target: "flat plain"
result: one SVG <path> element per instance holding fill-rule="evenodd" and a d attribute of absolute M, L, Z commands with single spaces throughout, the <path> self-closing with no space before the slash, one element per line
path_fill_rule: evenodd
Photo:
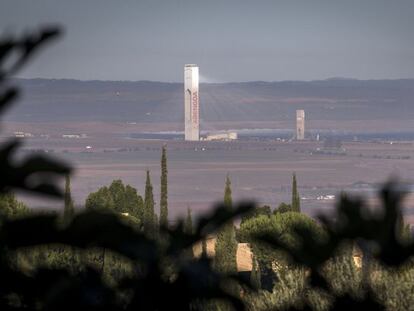
<path fill-rule="evenodd" d="M 48 152 L 71 163 L 76 168 L 72 182 L 72 192 L 78 206 L 83 206 L 87 194 L 119 178 L 135 187 L 143 194 L 146 168 L 151 171 L 155 200 L 159 201 L 160 158 L 162 145 L 167 144 L 169 171 L 169 200 L 171 217 L 183 214 L 189 205 L 195 214 L 210 207 L 215 202 L 222 200 L 225 175 L 231 176 L 234 201 L 246 199 L 274 207 L 283 201 L 289 203 L 292 173 L 297 174 L 303 210 L 312 215 L 321 210 L 329 213 L 336 200 L 332 198 L 343 190 L 368 197 L 373 203 L 374 191 L 392 176 L 397 177 L 411 187 L 414 183 L 414 79 L 386 80 L 360 80 L 336 78 L 319 81 L 298 81 L 227 83 L 218 84 L 204 83 L 200 84 L 200 123 L 203 134 L 234 130 L 238 131 L 267 129 L 284 132 L 285 136 L 268 136 L 264 142 L 253 139 L 231 142 L 209 142 L 187 143 L 176 138 L 183 129 L 183 85 L 179 83 L 108 81 L 88 81 L 41 79 L 18 79 L 14 81 L 23 91 L 20 102 L 8 111 L 2 123 L 2 139 L 13 136 L 15 131 L 27 133 L 24 147 L 27 152 Z M 304 109 L 306 114 L 306 128 L 308 141 L 301 142 L 289 141 L 293 134 L 296 109 Z M 339 136 L 347 134 L 341 150 L 325 150 L 322 141 L 316 141 L 317 134 L 323 140 L 330 136 Z M 175 132 L 175 139 L 163 140 L 143 139 L 142 133 Z M 62 202 L 49 202 L 25 196 L 24 200 L 33 206 L 63 206 Z M 408 220 L 414 223 L 414 199 L 410 194 L 406 200 Z M 382 141 L 371 138 L 379 133 Z M 360 137 L 371 134 L 369 139 Z M 74 138 L 63 138 L 68 135 Z"/>
<path fill-rule="evenodd" d="M 120 179 L 137 188 L 140 194 L 144 193 L 145 171 L 150 169 L 154 190 L 155 201 L 159 202 L 160 159 L 162 146 L 166 145 L 168 154 L 169 188 L 169 205 L 172 218 L 182 215 L 189 206 L 196 214 L 209 208 L 223 198 L 224 180 L 228 173 L 231 178 L 234 201 L 252 200 L 260 204 L 266 204 L 274 208 L 280 203 L 290 201 L 291 182 L 292 174 L 296 172 L 303 211 L 314 216 L 319 211 L 326 212 L 331 211 L 338 193 L 343 190 L 359 195 L 363 195 L 373 203 L 374 191 L 392 176 L 412 186 L 414 171 L 414 142 L 344 142 L 340 153 L 336 152 L 319 152 L 323 149 L 323 142 L 313 141 L 279 141 L 187 142 L 176 140 L 151 140 L 129 139 L 120 135 L 111 135 L 107 134 L 81 138 L 27 138 L 24 147 L 26 153 L 45 152 L 72 164 L 75 169 L 72 181 L 72 192 L 77 205 L 82 207 L 88 194 L 116 179 Z M 62 202 L 39 200 L 28 195 L 21 198 L 32 206 L 61 206 Z M 414 222 L 414 199 L 412 195 L 408 195 L 405 201 L 406 208 L 405 213 L 408 221 Z"/>

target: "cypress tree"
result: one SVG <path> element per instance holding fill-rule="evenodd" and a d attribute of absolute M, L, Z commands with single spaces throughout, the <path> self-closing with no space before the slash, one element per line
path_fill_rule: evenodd
<path fill-rule="evenodd" d="M 293 173 L 292 178 L 292 187 L 291 198 L 291 202 L 292 210 L 295 211 L 296 211 L 296 201 L 297 193 L 296 195 L 297 187 L 296 175 L 297 174 Z"/>
<path fill-rule="evenodd" d="M 215 268 L 220 272 L 237 272 L 237 244 L 233 222 L 231 222 L 225 225 L 224 225 L 220 232 L 218 233 L 215 246 L 215 262 L 214 260 Z M 232 209 L 232 203 L 231 182 L 229 177 L 227 174 L 225 185 L 224 204 L 227 208 Z"/>
<path fill-rule="evenodd" d="M 73 217 L 74 213 L 74 206 L 71 194 L 70 180 L 70 176 L 66 174 L 65 179 L 65 183 L 64 202 L 64 216 L 63 214 L 64 220 L 65 222 L 70 220 Z"/>
<path fill-rule="evenodd" d="M 207 246 L 207 241 L 206 239 L 208 238 L 206 238 L 202 240 L 202 257 L 207 257 L 208 253 Z"/>
<path fill-rule="evenodd" d="M 396 224 L 396 235 L 397 239 L 399 239 L 403 241 L 409 241 L 410 239 L 411 234 L 410 231 L 410 225 L 405 223 L 402 211 L 400 210 L 399 210 L 397 215 Z"/>
<path fill-rule="evenodd" d="M 187 216 L 185 220 L 184 227 L 184 232 L 188 234 L 192 234 L 193 232 L 192 215 L 191 209 L 188 206 L 187 211 Z"/>
<path fill-rule="evenodd" d="M 159 232 L 159 218 L 157 214 L 157 213 L 154 212 L 153 224 L 152 229 L 153 237 L 156 237 L 158 232 Z"/>
<path fill-rule="evenodd" d="M 296 175 L 297 174 L 293 173 L 292 182 L 292 197 L 291 201 L 292 211 L 301 212 L 300 201 L 300 197 L 297 188 L 297 184 Z"/>
<path fill-rule="evenodd" d="M 55 258 L 56 262 L 62 265 L 68 265 L 71 270 L 74 271 L 79 268 L 79 254 L 75 250 L 75 249 L 69 246 L 58 246 L 56 247 L 51 247 L 48 249 L 52 250 L 58 254 L 58 258 Z M 74 205 L 71 194 L 70 177 L 68 174 L 65 177 L 65 181 L 64 204 L 64 208 L 63 223 L 68 224 L 73 217 L 75 212 L 74 209 Z"/>
<path fill-rule="evenodd" d="M 229 175 L 226 176 L 225 187 L 224 200 L 224 204 L 227 208 L 231 209 L 232 207 L 232 199 L 231 182 L 229 176 Z"/>
<path fill-rule="evenodd" d="M 252 259 L 253 263 L 252 264 L 252 270 L 250 276 L 250 280 L 251 284 L 254 288 L 259 289 L 261 288 L 261 275 L 257 260 L 253 254 Z"/>
<path fill-rule="evenodd" d="M 144 231 L 150 235 L 154 235 L 155 225 L 154 201 L 153 194 L 153 188 L 151 182 L 149 169 L 146 172 L 145 197 L 144 198 L 144 221 L 143 225 L 144 227 Z"/>
<path fill-rule="evenodd" d="M 161 166 L 161 175 L 160 196 L 160 225 L 163 226 L 167 226 L 168 224 L 168 182 L 167 177 L 168 173 L 167 166 L 167 161 L 166 150 L 165 146 L 162 147 Z"/>

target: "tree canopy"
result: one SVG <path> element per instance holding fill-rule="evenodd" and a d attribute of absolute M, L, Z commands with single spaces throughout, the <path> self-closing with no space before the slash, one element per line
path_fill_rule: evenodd
<path fill-rule="evenodd" d="M 259 240 L 259 237 L 264 235 L 277 237 L 293 247 L 300 245 L 300 240 L 292 228 L 299 225 L 307 228 L 316 234 L 322 236 L 323 232 L 322 228 L 311 218 L 307 215 L 295 212 L 287 212 L 283 213 L 277 213 L 270 216 L 266 215 L 259 215 L 253 218 L 248 219 L 240 225 L 238 237 L 240 242 L 250 243 L 251 246 L 257 260 L 261 275 L 263 287 L 271 290 L 276 280 L 277 276 L 274 271 L 274 266 L 286 260 L 285 256 L 280 252 L 271 248 L 265 243 Z"/>
<path fill-rule="evenodd" d="M 86 209 L 103 210 L 113 211 L 128 216 L 137 221 L 142 222 L 144 215 L 144 206 L 142 197 L 138 193 L 136 189 L 129 185 L 124 185 L 121 180 L 115 180 L 108 186 L 104 186 L 100 188 L 95 192 L 89 194 L 84 205 Z"/>
<path fill-rule="evenodd" d="M 16 218 L 24 216 L 27 216 L 30 212 L 30 211 L 25 204 L 17 200 L 14 194 L 13 193 L 10 193 L 6 194 L 0 194 L 0 215 L 2 215 L 9 218 Z"/>

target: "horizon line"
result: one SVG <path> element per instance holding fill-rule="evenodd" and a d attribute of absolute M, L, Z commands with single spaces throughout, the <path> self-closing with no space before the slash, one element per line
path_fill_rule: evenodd
<path fill-rule="evenodd" d="M 241 83 L 273 83 L 296 82 L 315 82 L 338 81 L 395 81 L 410 80 L 414 80 L 414 77 L 410 78 L 372 78 L 366 79 L 343 77 L 329 77 L 324 79 L 298 80 L 294 80 L 290 79 L 286 80 L 257 80 L 235 81 L 205 82 L 200 82 L 200 84 L 234 84 Z M 27 80 L 44 80 L 67 81 L 90 82 L 122 82 L 137 83 L 142 82 L 153 83 L 176 84 L 183 84 L 184 82 L 169 81 L 151 80 L 141 79 L 143 80 L 124 80 L 90 79 L 65 78 L 31 77 L 21 77 L 17 76 L 10 79 Z"/>

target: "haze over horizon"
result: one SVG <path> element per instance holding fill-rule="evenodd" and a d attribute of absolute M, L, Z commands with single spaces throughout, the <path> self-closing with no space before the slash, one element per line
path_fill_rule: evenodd
<path fill-rule="evenodd" d="M 414 80 L 414 78 L 383 78 L 361 79 L 349 77 L 330 77 L 318 79 L 300 80 L 259 80 L 232 81 L 214 81 L 214 82 L 207 80 L 200 75 L 200 84 L 215 84 L 252 83 L 274 83 L 297 82 L 303 82 L 334 81 L 387 81 L 410 80 Z M 183 84 L 183 81 L 172 81 L 150 80 L 146 79 L 134 80 L 128 80 L 100 79 L 88 79 L 66 78 L 62 77 L 62 78 L 29 77 L 25 77 L 17 76 L 16 79 L 19 80 L 63 80 L 85 82 L 112 82 L 141 83 L 147 82 L 150 83 L 180 84 Z"/>
<path fill-rule="evenodd" d="M 127 1 L 93 0 L 85 1 L 41 0 L 30 2 L 23 0 L 3 0 L 0 12 L 0 25 L 4 34 L 17 34 L 40 25 L 55 23 L 64 26 L 66 34 L 64 38 L 41 53 L 31 65 L 20 74 L 21 78 L 62 78 L 88 80 L 182 82 L 184 63 L 197 63 L 200 67 L 203 82 L 240 82 L 251 81 L 322 80 L 333 77 L 342 77 L 360 79 L 389 79 L 414 78 L 414 43 L 411 32 L 414 22 L 414 2 L 407 0 L 388 1 L 382 0 L 345 1 L 337 2 L 319 0 L 309 1 L 259 1 L 227 0 L 197 1 L 177 0 L 165 2 L 158 0 Z"/>

